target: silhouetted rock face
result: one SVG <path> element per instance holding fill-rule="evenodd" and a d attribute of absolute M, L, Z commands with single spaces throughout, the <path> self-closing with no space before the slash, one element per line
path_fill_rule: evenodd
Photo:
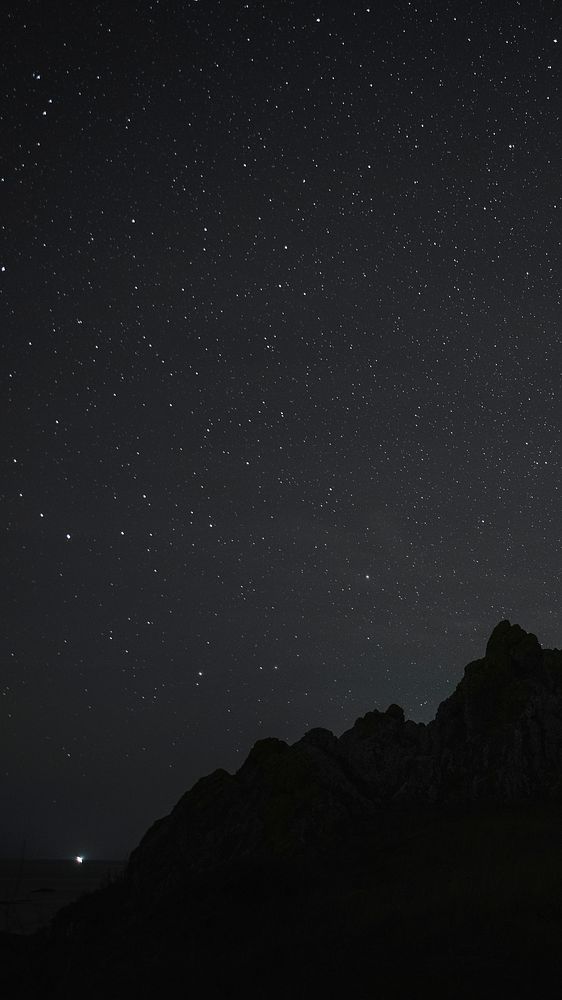
<path fill-rule="evenodd" d="M 374 818 L 383 807 L 443 804 L 467 805 L 480 801 L 513 802 L 530 799 L 562 799 L 562 652 L 542 650 L 535 636 L 504 620 L 496 626 L 487 644 L 485 658 L 469 663 L 454 694 L 440 705 L 435 720 L 428 725 L 405 721 L 403 709 L 393 704 L 384 712 L 370 711 L 338 739 L 326 729 L 313 729 L 292 746 L 274 738 L 258 741 L 235 776 L 220 770 L 198 782 L 178 803 L 171 814 L 152 826 L 130 858 L 129 876 L 163 894 L 188 877 L 245 860 L 269 860 L 330 850 L 352 827 L 355 819 Z"/>
<path fill-rule="evenodd" d="M 469 664 L 454 694 L 440 705 L 435 721 L 431 725 L 434 747 L 435 766 L 432 796 L 438 800 L 464 802 L 487 798 L 505 802 L 536 798 L 557 798 L 562 796 L 562 652 L 542 650 L 536 636 L 504 620 L 494 630 L 488 642 L 485 657 Z"/>
<path fill-rule="evenodd" d="M 368 790 L 370 798 L 379 806 L 386 802 L 414 800 L 425 796 L 431 773 L 430 742 L 427 726 L 404 720 L 404 712 L 399 706 L 391 705 L 384 714 L 375 710 L 358 719 L 352 729 L 342 735 L 339 741 L 340 752 L 354 775 L 361 780 Z"/>
<path fill-rule="evenodd" d="M 157 895 L 165 895 L 192 875 L 246 861 L 266 861 L 305 852 L 317 853 L 333 847 L 351 818 L 369 815 L 373 810 L 373 802 L 346 771 L 338 752 L 338 740 L 326 730 L 313 730 L 292 747 L 275 738 L 258 741 L 235 776 L 219 770 L 199 781 L 178 803 L 170 814 L 151 828 L 131 856 L 128 873 L 145 887 L 149 883 Z"/>

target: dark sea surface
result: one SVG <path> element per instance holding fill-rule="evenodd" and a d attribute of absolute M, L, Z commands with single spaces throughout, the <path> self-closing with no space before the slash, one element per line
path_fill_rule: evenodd
<path fill-rule="evenodd" d="M 0 859 L 0 930 L 15 933 L 28 934 L 46 925 L 61 908 L 86 893 L 91 892 L 117 878 L 125 867 L 126 861 L 86 860 L 81 864 L 69 859 L 49 860 L 22 860 Z"/>

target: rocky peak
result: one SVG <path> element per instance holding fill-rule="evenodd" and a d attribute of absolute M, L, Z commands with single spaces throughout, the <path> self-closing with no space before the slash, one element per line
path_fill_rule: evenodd
<path fill-rule="evenodd" d="M 485 657 L 469 664 L 453 695 L 440 705 L 432 727 L 436 776 L 435 794 L 437 799 L 462 802 L 485 798 L 503 801 L 517 801 L 530 798 L 550 798 L 559 796 L 561 785 L 559 775 L 562 764 L 562 656 L 554 651 L 543 651 L 535 635 L 506 620 L 496 626 L 487 644 Z"/>
<path fill-rule="evenodd" d="M 486 659 L 496 662 L 508 661 L 520 666 L 532 669 L 540 666 L 542 662 L 542 649 L 536 636 L 532 633 L 527 633 L 517 624 L 512 625 L 508 620 L 503 620 L 494 628 L 486 647 Z"/>

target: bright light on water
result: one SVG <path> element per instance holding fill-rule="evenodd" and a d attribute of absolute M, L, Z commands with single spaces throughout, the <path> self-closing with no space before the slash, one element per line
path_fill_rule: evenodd
<path fill-rule="evenodd" d="M 75 859 L 78 864 L 82 864 L 84 859 L 83 856 L 76 856 L 76 858 Z"/>

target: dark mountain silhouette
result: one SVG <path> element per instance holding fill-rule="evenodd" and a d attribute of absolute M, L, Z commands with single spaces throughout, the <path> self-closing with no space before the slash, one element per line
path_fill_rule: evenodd
<path fill-rule="evenodd" d="M 122 880 L 60 912 L 50 930 L 30 945 L 19 995 L 152 997 L 162 990 L 186 996 L 290 998 L 318 996 L 397 997 L 429 994 L 447 997 L 548 995 L 562 974 L 562 651 L 541 649 L 537 637 L 504 620 L 493 630 L 484 657 L 469 664 L 459 685 L 428 726 L 407 721 L 399 705 L 368 713 L 339 738 L 324 729 L 313 729 L 291 747 L 277 738 L 258 741 L 236 775 L 219 770 L 199 781 L 164 818 L 154 823 L 133 853 Z M 22 960 L 4 943 L 14 969 Z"/>

